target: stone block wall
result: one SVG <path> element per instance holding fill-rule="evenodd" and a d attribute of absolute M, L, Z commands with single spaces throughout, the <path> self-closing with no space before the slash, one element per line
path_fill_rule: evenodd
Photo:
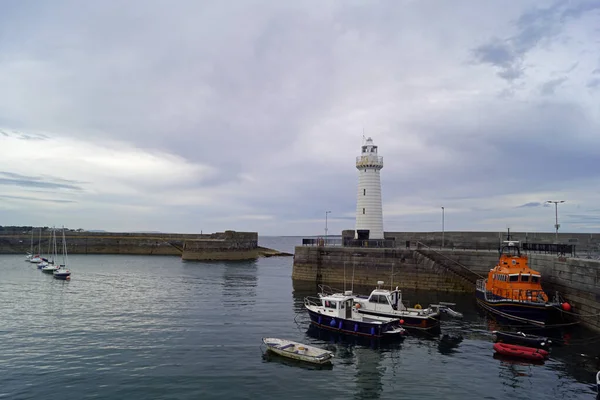
<path fill-rule="evenodd" d="M 218 236 L 218 239 L 185 240 L 183 248 L 182 257 L 183 260 L 240 260 L 253 259 L 259 257 L 258 238 L 257 232 L 241 232 L 227 231 Z"/>
<path fill-rule="evenodd" d="M 81 232 L 69 231 L 65 233 L 68 254 L 121 254 L 144 255 L 170 255 L 181 256 L 185 259 L 194 260 L 209 259 L 222 260 L 231 260 L 257 258 L 258 236 L 257 232 L 241 232 L 229 231 L 198 235 L 194 234 L 128 233 L 102 232 Z M 31 231 L 17 233 L 0 233 L 0 254 L 24 254 L 30 251 L 31 245 Z M 42 255 L 47 256 L 50 231 L 42 231 L 41 244 Z M 38 251 L 39 231 L 34 230 L 34 252 Z M 57 242 L 60 250 L 62 241 L 62 232 L 57 231 Z"/>
<path fill-rule="evenodd" d="M 470 290 L 461 279 L 445 270 L 434 265 L 415 258 L 411 250 L 391 249 L 357 249 L 351 248 L 298 246 L 295 251 L 292 278 L 296 281 L 329 285 L 335 287 L 350 286 L 353 282 L 355 286 L 368 287 L 375 287 L 378 281 L 384 281 L 386 286 L 391 285 L 411 289 L 462 292 Z"/>
<path fill-rule="evenodd" d="M 600 261 L 587 259 L 556 257 L 556 256 L 536 254 L 529 257 L 530 267 L 542 273 L 542 285 L 551 298 L 556 290 L 573 306 L 573 312 L 581 315 L 582 324 L 600 332 L 600 288 L 598 284 L 600 280 Z"/>

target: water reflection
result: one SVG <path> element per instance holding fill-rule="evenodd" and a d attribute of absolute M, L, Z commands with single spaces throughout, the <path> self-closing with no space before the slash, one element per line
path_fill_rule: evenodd
<path fill-rule="evenodd" d="M 454 335 L 444 334 L 440 339 L 438 345 L 438 350 L 441 354 L 446 355 L 451 355 L 457 352 L 456 348 L 457 349 L 463 340 L 463 335 Z"/>
<path fill-rule="evenodd" d="M 356 386 L 355 399 L 379 399 L 383 390 L 382 377 L 385 372 L 385 367 L 381 366 L 382 357 L 382 352 L 366 348 L 355 348 L 356 369 L 355 378 Z"/>
<path fill-rule="evenodd" d="M 257 260 L 249 260 L 251 261 L 223 262 L 223 275 L 222 286 L 223 306 L 227 308 L 238 308 L 241 306 L 253 306 L 256 301 L 256 290 L 258 279 Z"/>
<path fill-rule="evenodd" d="M 310 370 L 329 370 L 333 369 L 333 364 L 327 364 L 319 365 L 292 359 L 285 357 L 279 355 L 270 351 L 265 351 L 262 356 L 263 362 L 272 362 L 277 363 L 291 367 L 296 368 L 300 368 Z"/>
<path fill-rule="evenodd" d="M 306 331 L 306 335 L 313 340 L 317 340 L 323 344 L 316 344 L 326 349 L 334 352 L 337 362 L 348 365 L 353 365 L 356 371 L 354 381 L 356 385 L 355 399 L 375 399 L 379 398 L 383 388 L 382 378 L 385 372 L 385 367 L 381 365 L 385 353 L 396 352 L 401 349 L 401 342 L 387 342 L 372 338 L 361 337 L 352 335 L 346 335 L 317 328 L 311 325 Z"/>

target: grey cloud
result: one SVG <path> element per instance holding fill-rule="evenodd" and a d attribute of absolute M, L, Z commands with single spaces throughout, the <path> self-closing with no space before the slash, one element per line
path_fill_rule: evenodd
<path fill-rule="evenodd" d="M 35 176 L 24 175 L 8 171 L 0 171 L 0 175 L 2 175 L 6 177 L 15 179 L 19 180 L 34 181 L 43 181 L 45 180 L 52 181 L 52 183 L 80 184 L 90 183 L 85 181 L 65 179 L 57 177 L 47 175 Z"/>
<path fill-rule="evenodd" d="M 519 206 L 516 208 L 524 208 L 539 207 L 543 204 L 539 202 L 530 202 Z"/>
<path fill-rule="evenodd" d="M 0 195 L 0 198 L 31 201 L 38 202 L 59 203 L 74 203 L 76 202 L 72 200 L 56 199 L 52 199 L 33 197 L 22 196 Z"/>
<path fill-rule="evenodd" d="M 494 38 L 472 50 L 475 61 L 482 64 L 489 64 L 498 68 L 498 75 L 509 82 L 522 78 L 525 74 L 524 57 L 533 49 L 555 38 L 562 33 L 564 24 L 569 20 L 579 18 L 585 13 L 600 10 L 600 2 L 596 1 L 584 2 L 565 2 L 561 0 L 554 3 L 548 7 L 542 8 L 535 8 L 522 14 L 515 22 L 517 33 L 504 39 Z M 576 67 L 576 63 L 567 73 Z"/>
<path fill-rule="evenodd" d="M 555 90 L 567 80 L 567 77 L 559 77 L 561 78 L 556 78 L 548 81 L 543 84 L 540 89 L 542 95 L 546 96 L 554 94 Z"/>
<path fill-rule="evenodd" d="M 588 80 L 587 86 L 588 88 L 593 89 L 594 89 L 600 86 L 600 78 L 596 78 L 589 81 Z"/>
<path fill-rule="evenodd" d="M 48 136 L 47 135 L 36 133 L 38 134 L 29 133 L 25 133 L 17 131 L 9 131 L 0 129 L 0 132 L 3 136 L 8 137 L 14 137 L 23 140 L 36 141 L 40 141 L 47 140 Z"/>
<path fill-rule="evenodd" d="M 68 180 L 57 178 L 38 177 L 23 175 L 5 171 L 0 171 L 0 175 L 7 177 L 5 178 L 0 177 L 0 184 L 32 188 L 45 189 L 65 189 L 77 191 L 83 191 L 82 187 L 77 184 L 85 183 L 84 182 Z"/>

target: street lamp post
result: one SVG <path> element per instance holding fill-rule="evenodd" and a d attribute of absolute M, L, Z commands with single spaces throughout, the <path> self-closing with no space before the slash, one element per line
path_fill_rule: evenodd
<path fill-rule="evenodd" d="M 325 223 L 325 244 L 327 243 L 328 227 L 328 214 L 332 212 L 330 211 L 326 211 L 325 214 L 326 218 Z"/>
<path fill-rule="evenodd" d="M 554 203 L 555 205 L 555 240 L 557 245 L 558 243 L 558 231 L 560 226 L 558 223 L 558 217 L 557 206 L 559 203 L 563 203 L 565 202 L 564 200 L 558 201 L 550 201 L 550 200 L 546 202 L 549 203 Z"/>
<path fill-rule="evenodd" d="M 444 246 L 444 223 L 445 217 L 444 213 L 445 209 L 442 205 L 441 210 L 442 208 L 442 249 Z"/>

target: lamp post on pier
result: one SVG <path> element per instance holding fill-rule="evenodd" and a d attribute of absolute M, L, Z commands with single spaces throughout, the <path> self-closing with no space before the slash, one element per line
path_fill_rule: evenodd
<path fill-rule="evenodd" d="M 554 203 L 555 205 L 555 241 L 557 245 L 558 243 L 558 231 L 560 226 L 558 223 L 558 217 L 557 206 L 559 203 L 563 203 L 565 202 L 564 200 L 558 201 L 550 201 L 550 200 L 546 202 L 549 203 Z"/>
<path fill-rule="evenodd" d="M 328 214 L 332 212 L 330 211 L 326 211 L 325 214 L 326 217 L 325 222 L 325 245 L 327 244 L 328 226 Z"/>
<path fill-rule="evenodd" d="M 445 209 L 442 205 L 441 210 L 442 208 L 442 249 L 444 246 L 444 223 L 445 217 L 444 213 Z"/>

